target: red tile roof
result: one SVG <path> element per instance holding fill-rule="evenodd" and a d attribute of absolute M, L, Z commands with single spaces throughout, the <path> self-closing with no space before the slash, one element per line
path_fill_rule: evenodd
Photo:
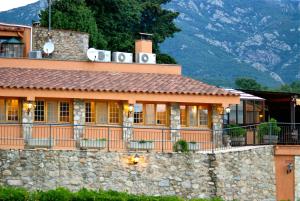
<path fill-rule="evenodd" d="M 98 91 L 99 92 L 118 92 L 141 93 L 154 93 L 177 94 L 209 95 L 236 96 L 236 94 L 228 92 L 217 87 L 209 85 L 193 79 L 179 75 L 163 74 L 137 73 L 105 72 L 82 71 L 70 70 L 33 69 L 23 68 L 13 68 L 0 68 L 0 87 L 3 88 L 39 89 L 60 90 Z"/>

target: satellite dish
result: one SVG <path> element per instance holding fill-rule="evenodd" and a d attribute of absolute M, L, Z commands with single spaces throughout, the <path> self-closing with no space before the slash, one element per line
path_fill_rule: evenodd
<path fill-rule="evenodd" d="M 94 48 L 89 48 L 87 51 L 87 56 L 89 60 L 94 61 L 97 59 L 98 55 L 98 51 Z"/>
<path fill-rule="evenodd" d="M 43 47 L 43 51 L 47 54 L 51 54 L 54 50 L 54 43 L 50 42 L 52 41 L 50 39 L 49 41 L 45 43 Z"/>

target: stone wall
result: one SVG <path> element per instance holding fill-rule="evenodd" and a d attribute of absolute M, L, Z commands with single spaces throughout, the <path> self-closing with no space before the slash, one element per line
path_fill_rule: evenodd
<path fill-rule="evenodd" d="M 64 30 L 51 30 L 51 39 L 55 46 L 55 50 L 50 56 L 50 58 L 62 60 L 87 60 L 86 52 L 87 52 L 89 45 L 89 35 L 86 33 L 72 31 Z M 48 29 L 43 27 L 33 27 L 32 32 L 32 50 L 43 50 L 43 46 L 48 40 Z"/>
<path fill-rule="evenodd" d="M 179 153 L 140 153 L 140 162 L 136 165 L 127 164 L 130 153 L 124 153 L 92 151 L 66 151 L 44 150 L 0 150 L 0 185 L 21 186 L 31 190 L 38 189 L 52 189 L 58 187 L 63 186 L 75 191 L 83 187 L 95 189 L 101 188 L 127 192 L 137 194 L 164 195 L 178 195 L 186 198 L 220 196 L 230 200 L 235 198 L 241 201 L 246 200 L 275 200 L 275 185 L 273 147 L 269 146 L 236 151 L 218 152 L 214 154 L 196 153 L 185 154 Z"/>
<path fill-rule="evenodd" d="M 294 161 L 295 167 L 294 166 L 295 173 L 295 200 L 300 200 L 300 156 L 295 156 L 295 163 Z"/>

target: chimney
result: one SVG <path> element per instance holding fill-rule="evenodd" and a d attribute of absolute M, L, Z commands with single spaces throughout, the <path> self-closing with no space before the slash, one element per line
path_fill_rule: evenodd
<path fill-rule="evenodd" d="M 152 39 L 151 41 L 152 34 L 144 33 L 139 33 L 141 37 L 141 39 L 136 40 L 135 43 L 135 51 L 136 55 L 138 53 L 152 53 Z"/>

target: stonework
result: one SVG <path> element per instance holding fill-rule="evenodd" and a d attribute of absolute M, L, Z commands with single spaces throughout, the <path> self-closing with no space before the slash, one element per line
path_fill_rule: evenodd
<path fill-rule="evenodd" d="M 75 99 L 73 103 L 73 107 L 74 107 L 73 111 L 73 115 L 74 121 L 73 119 L 74 127 L 74 139 L 79 139 L 83 136 L 85 121 L 85 104 L 84 100 L 76 99 Z"/>
<path fill-rule="evenodd" d="M 221 113 L 220 115 L 217 108 L 219 107 L 216 105 L 212 105 L 212 123 L 213 135 L 214 141 L 216 145 L 216 146 L 221 147 L 223 146 L 222 131 L 223 125 L 223 121 Z"/>
<path fill-rule="evenodd" d="M 299 200 L 300 198 L 300 156 L 295 156 L 295 163 L 294 161 L 295 165 L 294 169 L 295 173 L 295 200 Z"/>
<path fill-rule="evenodd" d="M 86 52 L 89 46 L 89 35 L 86 33 L 72 31 L 64 30 L 51 30 L 51 39 L 55 46 L 55 49 L 50 58 L 61 60 L 87 60 Z M 43 50 L 43 46 L 48 40 L 48 29 L 43 27 L 33 27 L 32 32 L 32 50 Z"/>
<path fill-rule="evenodd" d="M 0 185 L 21 186 L 30 190 L 41 189 L 45 190 L 60 187 L 65 187 L 74 191 L 84 187 L 92 189 L 109 189 L 137 194 L 162 195 L 176 195 L 188 198 L 200 198 L 211 197 L 217 195 L 229 200 L 236 199 L 242 201 L 251 200 L 275 200 L 275 181 L 273 147 L 269 146 L 237 151 L 215 152 L 215 154 L 197 153 L 139 153 L 140 157 L 140 162 L 136 165 L 128 164 L 128 157 L 130 153 L 124 153 L 95 151 L 21 150 L 0 150 Z"/>
<path fill-rule="evenodd" d="M 131 113 L 127 111 L 126 107 L 128 107 L 128 105 L 127 104 L 123 104 L 123 125 L 122 123 L 123 127 L 123 139 L 126 141 L 131 139 L 133 134 L 133 128 L 132 128 L 134 125 L 134 121 L 133 112 L 131 112 Z"/>
<path fill-rule="evenodd" d="M 32 124 L 34 121 L 34 109 L 27 110 L 26 105 L 27 104 L 29 103 L 34 104 L 31 102 L 24 101 L 22 104 L 22 123 L 23 135 L 26 143 L 27 141 L 27 140 L 31 138 L 32 134 Z"/>
<path fill-rule="evenodd" d="M 171 135 L 172 141 L 175 141 L 180 138 L 180 132 L 181 131 L 177 130 L 181 128 L 180 117 L 180 107 L 179 103 L 171 103 L 170 112 L 170 128 L 175 130 L 171 130 Z"/>

